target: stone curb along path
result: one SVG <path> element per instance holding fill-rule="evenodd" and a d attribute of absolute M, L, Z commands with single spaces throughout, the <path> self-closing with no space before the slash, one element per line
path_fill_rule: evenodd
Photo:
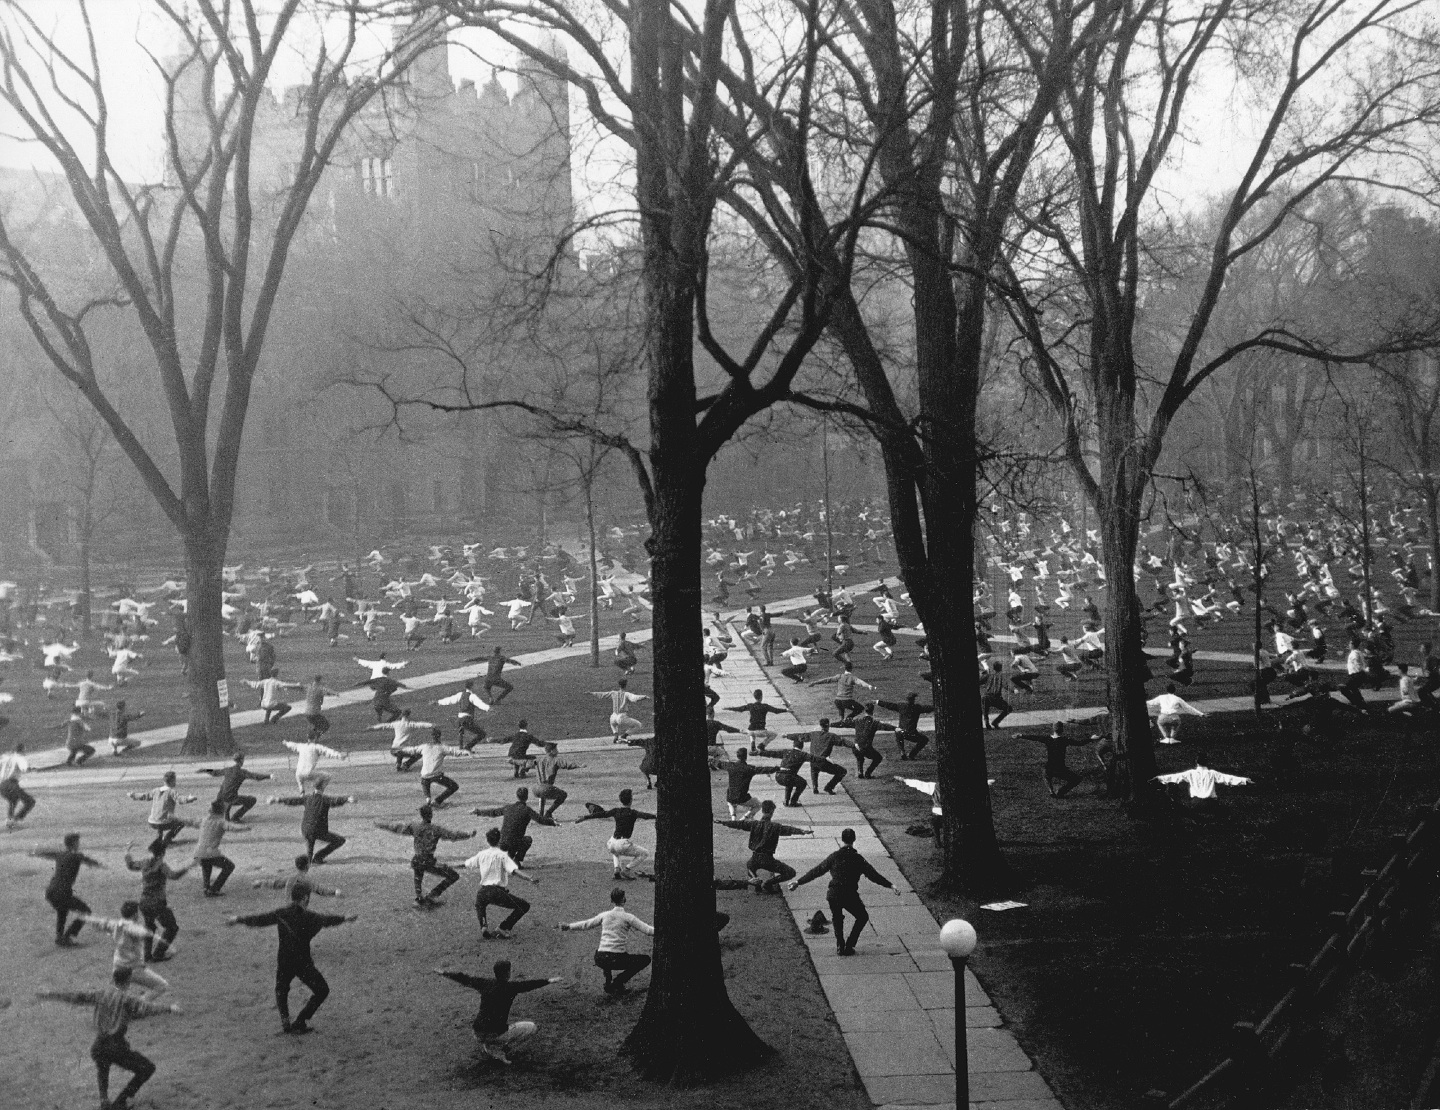
<path fill-rule="evenodd" d="M 780 809 L 781 821 L 814 828 L 814 837 L 784 837 L 778 855 L 802 873 L 838 847 L 842 828 L 856 830 L 856 848 L 899 890 L 899 896 L 873 885 L 863 892 L 871 919 L 854 957 L 837 957 L 832 933 L 812 937 L 801 929 L 819 908 L 827 912 L 823 879 L 784 893 L 865 1090 L 875 1106 L 955 1108 L 955 1021 L 953 969 L 939 945 L 939 925 L 908 883 L 849 793 L 813 796 L 807 791 L 808 802 L 797 809 Z M 964 994 L 972 1110 L 1061 1110 L 1061 1103 L 1010 1032 L 972 972 L 965 971 Z M 726 675 L 710 682 L 725 705 L 748 701 L 759 688 L 770 705 L 789 704 L 749 651 L 736 650 L 725 663 Z M 754 796 L 781 802 L 783 791 L 767 778 L 755 779 Z M 800 723 L 790 714 L 775 721 L 776 732 L 799 731 Z M 737 647 L 743 642 L 732 625 Z"/>

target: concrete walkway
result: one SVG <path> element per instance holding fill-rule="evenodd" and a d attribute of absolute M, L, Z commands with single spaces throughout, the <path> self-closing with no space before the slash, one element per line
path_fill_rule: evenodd
<path fill-rule="evenodd" d="M 899 894 L 868 884 L 863 892 L 871 922 L 853 957 L 838 957 L 832 933 L 814 936 L 801 932 L 823 988 L 871 1101 L 878 1107 L 955 1107 L 955 1001 L 953 968 L 939 945 L 939 924 L 910 887 L 856 803 L 845 793 L 814 796 L 807 791 L 802 808 L 777 810 L 781 822 L 814 829 L 814 837 L 785 837 L 778 855 L 802 873 L 838 847 L 840 831 L 847 826 L 857 831 L 856 848 L 897 887 Z M 1060 1103 L 1010 1032 L 974 976 L 966 970 L 964 990 L 971 1102 L 973 1110 L 1060 1110 Z M 726 660 L 726 676 L 711 683 L 726 704 L 740 704 L 759 688 L 770 705 L 786 704 L 784 697 L 749 653 L 738 649 Z M 823 878 L 784 894 L 799 928 L 819 909 L 826 910 Z M 754 796 L 782 802 L 783 791 L 767 778 L 755 779 Z M 795 731 L 801 726 L 790 716 L 774 719 L 777 732 Z"/>

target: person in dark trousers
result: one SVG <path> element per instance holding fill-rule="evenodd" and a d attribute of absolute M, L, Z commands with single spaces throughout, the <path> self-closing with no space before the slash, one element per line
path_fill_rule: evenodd
<path fill-rule="evenodd" d="M 7 815 L 5 826 L 8 832 L 18 827 L 36 804 L 36 799 L 21 787 L 21 777 L 30 769 L 25 753 L 25 744 L 17 742 L 10 753 L 0 756 L 0 798 L 7 803 Z"/>
<path fill-rule="evenodd" d="M 112 983 L 103 990 L 77 992 L 39 991 L 36 998 L 94 1007 L 95 1039 L 92 1043 L 90 1054 L 95 1065 L 102 1110 L 128 1110 L 139 1090 L 156 1072 L 155 1064 L 129 1044 L 127 1034 L 130 1021 L 158 1015 L 182 1013 L 179 1005 L 150 1003 L 128 992 L 132 971 L 125 967 L 115 967 L 112 972 Z M 130 1072 L 130 1080 L 113 1101 L 109 1100 L 109 1083 L 112 1066 Z"/>
<path fill-rule="evenodd" d="M 298 883 L 291 891 L 291 900 L 286 906 L 261 914 L 227 917 L 225 924 L 253 927 L 277 926 L 279 941 L 276 966 L 275 991 L 276 1004 L 282 1021 L 282 1033 L 299 1035 L 311 1032 L 309 1021 L 328 997 L 329 985 L 314 963 L 310 948 L 311 941 L 322 929 L 357 920 L 357 915 L 342 916 L 315 913 L 308 909 L 309 889 Z M 292 1023 L 290 1016 L 289 993 L 291 985 L 297 977 L 311 992 L 311 996 Z"/>
<path fill-rule="evenodd" d="M 461 877 L 453 867 L 437 863 L 435 852 L 440 840 L 462 841 L 476 837 L 476 830 L 465 833 L 454 831 L 432 823 L 433 809 L 428 803 L 419 807 L 420 822 L 375 822 L 376 827 L 389 832 L 412 837 L 413 849 L 411 864 L 414 879 L 415 903 L 416 907 L 431 907 L 441 905 L 440 896 Z M 441 880 L 427 895 L 423 891 L 423 879 L 426 874 L 436 875 Z"/>
<path fill-rule="evenodd" d="M 895 889 L 890 881 L 876 871 L 854 847 L 856 835 L 852 828 L 844 828 L 840 835 L 842 846 L 818 864 L 788 884 L 791 891 L 825 874 L 831 875 L 826 896 L 831 915 L 838 954 L 842 956 L 855 955 L 857 941 L 870 917 L 857 889 L 861 876 L 880 886 Z M 854 920 L 847 939 L 844 926 L 844 916 L 848 911 Z"/>
<path fill-rule="evenodd" d="M 31 854 L 36 857 L 51 860 L 55 863 L 54 872 L 45 890 L 45 899 L 55 911 L 55 945 L 64 947 L 73 945 L 84 924 L 83 918 L 78 917 L 67 926 L 67 916 L 72 912 L 81 915 L 90 915 L 89 905 L 74 895 L 73 889 L 82 865 L 97 868 L 104 866 L 100 862 L 79 852 L 80 836 L 76 833 L 65 834 L 62 849 L 35 848 Z"/>
<path fill-rule="evenodd" d="M 1010 713 L 1011 707 L 1004 695 L 1004 678 L 1002 665 L 997 659 L 990 663 L 989 669 L 981 681 L 982 693 L 982 729 L 987 730 L 999 727 L 1004 718 Z M 998 711 L 998 715 L 991 719 L 991 711 Z"/>
<path fill-rule="evenodd" d="M 1090 744 L 1090 738 L 1073 738 L 1067 735 L 1062 722 L 1056 720 L 1050 734 L 1024 734 L 1022 738 L 1045 745 L 1046 752 L 1044 775 L 1047 787 L 1052 797 L 1059 798 L 1064 797 L 1083 780 L 1081 776 L 1069 768 L 1066 761 L 1066 752 L 1069 747 Z M 1057 782 L 1063 784 L 1057 788 Z"/>
<path fill-rule="evenodd" d="M 244 769 L 245 756 L 244 752 L 236 752 L 231 766 L 219 769 L 201 768 L 199 772 L 222 779 L 215 801 L 223 806 L 225 819 L 237 823 L 241 822 L 246 814 L 258 803 L 256 796 L 241 794 L 240 791 L 246 781 L 262 781 L 271 779 L 270 773 L 258 773 Z"/>
<path fill-rule="evenodd" d="M 553 827 L 558 823 L 548 815 L 542 815 L 528 806 L 529 790 L 523 786 L 516 789 L 516 800 L 503 806 L 485 808 L 479 806 L 471 812 L 477 816 L 501 818 L 500 847 L 510 854 L 517 864 L 523 864 L 526 855 L 533 845 L 533 838 L 527 834 L 528 825 L 532 822 Z"/>
<path fill-rule="evenodd" d="M 784 805 L 788 808 L 798 807 L 806 786 L 806 780 L 800 773 L 801 768 L 810 761 L 810 756 L 802 749 L 803 739 L 792 739 L 792 747 L 780 756 L 780 763 L 775 772 L 775 782 L 784 789 Z"/>
<path fill-rule="evenodd" d="M 480 885 L 476 897 L 476 913 L 484 939 L 510 939 L 512 930 L 530 909 L 530 903 L 509 891 L 508 883 L 511 876 L 517 876 L 537 886 L 539 879 L 527 874 L 501 846 L 501 831 L 492 827 L 486 833 L 487 847 L 465 861 L 463 867 L 479 871 Z M 491 904 L 511 911 L 494 932 L 488 926 L 487 909 Z"/>
<path fill-rule="evenodd" d="M 56 727 L 65 730 L 67 756 L 66 765 L 81 766 L 95 754 L 95 748 L 84 740 L 85 735 L 90 732 L 89 726 L 85 724 L 82 708 L 77 704 L 73 708 L 67 721 Z"/>
<path fill-rule="evenodd" d="M 917 695 L 913 692 L 909 692 L 904 702 L 878 701 L 879 706 L 897 713 L 898 719 L 895 729 L 897 745 L 901 761 L 912 760 L 929 744 L 930 738 L 918 730 L 918 722 L 921 716 L 934 712 L 934 706 L 917 703 Z M 907 744 L 915 746 L 907 750 Z"/>
<path fill-rule="evenodd" d="M 160 937 L 158 945 L 149 937 L 145 942 L 145 959 L 147 963 L 159 963 L 171 958 L 170 948 L 178 931 L 178 923 L 167 903 L 167 881 L 180 879 L 189 870 L 188 866 L 177 869 L 170 868 L 165 859 L 168 843 L 163 837 L 157 837 L 149 846 L 149 855 L 144 861 L 137 861 L 132 856 L 133 843 L 126 848 L 125 861 L 128 870 L 140 872 L 141 883 L 140 907 L 146 929 Z"/>
<path fill-rule="evenodd" d="M 815 794 L 820 793 L 819 777 L 823 773 L 832 776 L 824 791 L 833 795 L 836 787 L 847 773 L 845 768 L 829 760 L 828 756 L 837 744 L 848 746 L 848 743 L 830 731 L 830 719 L 822 717 L 818 722 L 818 731 L 786 735 L 788 740 L 799 741 L 808 746 L 811 790 Z"/>
<path fill-rule="evenodd" d="M 751 853 L 746 865 L 747 874 L 757 893 L 778 891 L 780 884 L 796 877 L 794 869 L 775 858 L 775 853 L 780 837 L 794 835 L 812 835 L 814 830 L 776 823 L 773 819 L 775 803 L 768 799 L 762 803 L 760 820 L 716 821 L 717 825 L 748 832 L 748 846 Z M 770 877 L 762 882 L 759 877 L 759 871 L 768 872 Z"/>
<path fill-rule="evenodd" d="M 278 804 L 303 807 L 301 831 L 306 843 L 306 851 L 313 864 L 321 864 L 334 852 L 346 843 L 346 838 L 330 832 L 329 823 L 329 813 L 332 808 L 353 802 L 355 797 L 333 797 L 324 793 L 325 784 L 317 781 L 315 791 L 304 796 L 267 797 L 266 804 Z M 315 849 L 317 841 L 327 845 L 317 853 Z"/>
<path fill-rule="evenodd" d="M 610 892 L 611 908 L 585 920 L 559 924 L 561 932 L 587 930 L 597 928 L 601 929 L 601 939 L 593 960 L 604 976 L 603 990 L 607 994 L 622 994 L 633 977 L 651 964 L 652 956 L 641 953 L 633 953 L 628 950 L 628 936 L 633 930 L 653 937 L 654 928 L 625 910 L 626 895 L 623 889 L 616 887 Z"/>
<path fill-rule="evenodd" d="M 177 791 L 175 771 L 165 771 L 162 786 L 147 792 L 129 792 L 127 796 L 133 800 L 150 801 L 152 805 L 147 820 L 149 827 L 168 844 L 172 842 L 187 823 L 174 815 L 179 804 L 190 804 L 198 800 L 195 796 L 182 795 Z"/>
<path fill-rule="evenodd" d="M 193 860 L 201 867 L 203 892 L 208 898 L 222 896 L 224 884 L 235 869 L 235 865 L 220 849 L 221 841 L 227 831 L 243 833 L 251 831 L 249 826 L 230 823 L 224 816 L 224 806 L 221 801 L 211 802 L 210 810 L 206 817 L 196 824 L 199 829 L 199 839 Z M 219 876 L 212 879 L 212 874 L 217 872 Z"/>
<path fill-rule="evenodd" d="M 484 694 L 492 706 L 497 705 L 514 690 L 514 686 L 502 677 L 504 668 L 508 664 L 518 666 L 523 666 L 519 660 L 505 656 L 501 648 L 497 645 L 490 656 L 473 657 L 462 661 L 467 664 L 484 662 L 486 666 L 486 674 L 482 686 Z M 492 696 L 492 692 L 497 689 L 501 692 L 497 696 Z"/>
<path fill-rule="evenodd" d="M 834 723 L 831 727 L 836 729 L 853 730 L 854 738 L 848 742 L 855 756 L 859 779 L 873 778 L 875 770 L 884 758 L 874 744 L 875 735 L 884 728 L 874 717 L 876 703 L 872 701 L 865 704 L 863 714 L 843 722 Z"/>
<path fill-rule="evenodd" d="M 538 1025 L 531 1021 L 509 1022 L 509 1013 L 515 998 L 521 994 L 562 982 L 561 977 L 527 980 L 511 980 L 511 961 L 503 959 L 495 961 L 493 978 L 436 969 L 434 973 L 481 993 L 481 1005 L 472 1023 L 472 1029 L 484 1055 L 507 1066 L 512 1062 L 507 1053 L 535 1034 Z"/>
<path fill-rule="evenodd" d="M 528 728 L 528 721 L 522 717 L 517 723 L 517 731 L 503 738 L 499 742 L 507 745 L 507 757 L 512 767 L 512 777 L 517 778 L 525 777 L 535 765 L 536 761 L 529 753 L 530 746 L 542 742 Z"/>
<path fill-rule="evenodd" d="M 392 722 L 401 716 L 402 711 L 393 701 L 393 695 L 400 690 L 408 688 L 404 684 L 390 676 L 388 669 L 382 668 L 380 676 L 357 683 L 357 687 L 368 687 L 373 691 L 371 706 L 379 723 L 387 723 Z"/>
<path fill-rule="evenodd" d="M 128 733 L 129 725 L 145 716 L 143 711 L 131 713 L 127 711 L 127 703 L 124 698 L 116 701 L 112 714 L 109 741 L 113 755 L 118 756 L 131 749 L 140 746 L 140 742 L 130 740 Z"/>

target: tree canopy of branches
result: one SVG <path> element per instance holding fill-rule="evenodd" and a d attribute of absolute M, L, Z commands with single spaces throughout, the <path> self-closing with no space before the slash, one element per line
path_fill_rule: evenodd
<path fill-rule="evenodd" d="M 366 28 L 388 5 L 291 0 L 276 3 L 154 0 L 153 11 L 181 46 L 177 55 L 154 61 L 152 77 L 164 95 L 163 139 L 167 168 L 161 184 L 140 184 L 121 177 L 122 141 L 112 129 L 111 105 L 134 76 L 110 72 L 86 0 L 75 0 L 64 25 L 40 22 L 33 5 L 10 2 L 0 7 L 0 100 L 22 133 L 63 177 L 84 234 L 102 261 L 103 278 L 94 288 L 75 290 L 47 264 L 44 236 L 27 236 L 0 215 L 0 276 L 16 289 L 20 314 L 55 371 L 95 409 L 178 534 L 185 551 L 187 617 L 193 642 L 188 675 L 191 716 L 184 750 L 196 754 L 233 748 L 227 712 L 219 704 L 217 681 L 224 677 L 221 593 L 247 407 L 291 249 L 308 205 L 353 119 L 396 84 L 411 61 L 436 43 L 437 18 L 415 22 L 393 47 L 367 57 Z M 92 319 L 109 311 L 126 315 L 149 352 L 148 385 L 169 421 L 169 443 L 153 438 L 105 389 L 99 367 L 111 354 L 92 341 Z M 277 195 L 258 165 L 257 132 L 288 137 L 291 180 Z M 303 86 L 294 102 L 295 118 L 283 121 L 271 88 L 279 64 L 308 49 Z"/>
<path fill-rule="evenodd" d="M 1335 0 L 1280 5 L 1254 0 L 1178 3 L 1148 2 L 1104 4 L 1105 30 L 1072 70 L 1050 120 L 1062 146 L 1053 171 L 1066 189 L 1030 217 L 1031 251 L 1011 266 L 1017 296 L 1006 302 L 1030 343 L 1041 387 L 1064 426 L 1068 460 L 1098 512 L 1107 582 L 1106 622 L 1111 725 L 1137 784 L 1148 783 L 1156 771 L 1144 700 L 1143 636 L 1132 572 L 1146 492 L 1175 415 L 1210 377 L 1246 352 L 1266 348 L 1340 364 L 1359 364 L 1381 352 L 1429 342 L 1410 333 L 1336 344 L 1271 321 L 1218 345 L 1211 330 L 1234 266 L 1305 211 L 1326 184 L 1346 181 L 1399 189 L 1423 186 L 1440 110 L 1440 59 L 1432 11 L 1408 0 L 1384 0 L 1359 6 Z M 1206 261 L 1176 342 L 1142 359 L 1137 341 L 1143 298 L 1166 282 L 1157 184 L 1202 105 L 1201 86 L 1218 80 L 1243 83 L 1255 107 L 1255 134 L 1202 251 Z M 1276 199 L 1268 219 L 1253 219 L 1260 206 Z M 1094 437 L 1097 462 L 1087 462 L 1085 446 Z"/>

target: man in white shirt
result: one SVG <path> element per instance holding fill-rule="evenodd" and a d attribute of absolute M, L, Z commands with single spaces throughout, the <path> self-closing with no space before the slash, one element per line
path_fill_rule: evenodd
<path fill-rule="evenodd" d="M 25 749 L 23 742 L 17 742 L 12 751 L 0 757 L 0 795 L 7 803 L 6 829 L 11 831 L 21 823 L 35 805 L 36 799 L 20 786 L 21 776 L 29 771 L 28 761 L 24 755 Z"/>
<path fill-rule="evenodd" d="M 1198 753 L 1197 766 L 1187 771 L 1157 776 L 1155 781 L 1165 784 L 1173 784 L 1184 783 L 1188 785 L 1191 799 L 1207 800 L 1216 797 L 1216 785 L 1249 785 L 1253 781 L 1247 777 L 1230 775 L 1218 772 L 1204 765 L 1206 756 L 1202 753 Z"/>
<path fill-rule="evenodd" d="M 485 834 L 487 847 L 465 861 L 463 866 L 468 869 L 478 870 L 481 884 L 476 897 L 476 912 L 484 939 L 509 939 L 516 924 L 530 910 L 530 903 L 508 891 L 508 880 L 513 875 L 538 885 L 539 879 L 527 874 L 500 846 L 500 829 L 491 827 Z M 487 925 L 486 908 L 492 904 L 511 911 L 494 932 Z"/>
<path fill-rule="evenodd" d="M 330 776 L 315 769 L 321 756 L 344 760 L 348 759 L 349 755 L 315 742 L 296 742 L 283 740 L 285 746 L 296 753 L 295 777 L 300 794 L 305 795 L 307 784 L 312 786 L 318 791 L 323 790 L 330 781 Z"/>
<path fill-rule="evenodd" d="M 1419 695 L 1419 681 L 1409 673 L 1409 666 L 1405 663 L 1397 663 L 1397 669 L 1399 673 L 1399 688 L 1400 698 L 1388 708 L 1388 712 L 1394 714 L 1410 714 L 1423 707 Z"/>
<path fill-rule="evenodd" d="M 1147 708 L 1157 714 L 1157 725 L 1161 735 L 1160 744 L 1179 744 L 1176 734 L 1182 714 L 1201 716 L 1206 714 L 1192 706 L 1177 695 L 1175 683 L 1168 683 L 1165 693 L 1147 701 Z"/>
<path fill-rule="evenodd" d="M 562 923 L 559 927 L 562 932 L 601 928 L 601 939 L 593 960 L 604 974 L 604 993 L 609 994 L 623 993 L 629 980 L 651 963 L 651 955 L 628 952 L 628 937 L 633 930 L 649 936 L 654 936 L 654 928 L 625 910 L 626 893 L 618 886 L 610 892 L 611 908 L 586 920 L 569 923 Z"/>
<path fill-rule="evenodd" d="M 420 784 L 427 802 L 435 808 L 441 808 L 459 788 L 458 784 L 443 772 L 446 757 L 469 758 L 473 753 L 463 748 L 441 744 L 441 729 L 432 726 L 431 737 L 417 744 L 400 749 L 408 756 L 417 754 L 420 758 Z M 432 800 L 431 795 L 432 787 L 439 785 L 443 792 Z"/>
<path fill-rule="evenodd" d="M 425 729 L 430 729 L 434 727 L 430 722 L 412 720 L 411 709 L 403 709 L 398 719 L 370 726 L 369 731 L 384 730 L 388 729 L 394 732 L 390 751 L 395 760 L 395 768 L 397 773 L 407 770 L 420 760 L 419 754 L 407 753 L 404 749 L 416 746 Z"/>

